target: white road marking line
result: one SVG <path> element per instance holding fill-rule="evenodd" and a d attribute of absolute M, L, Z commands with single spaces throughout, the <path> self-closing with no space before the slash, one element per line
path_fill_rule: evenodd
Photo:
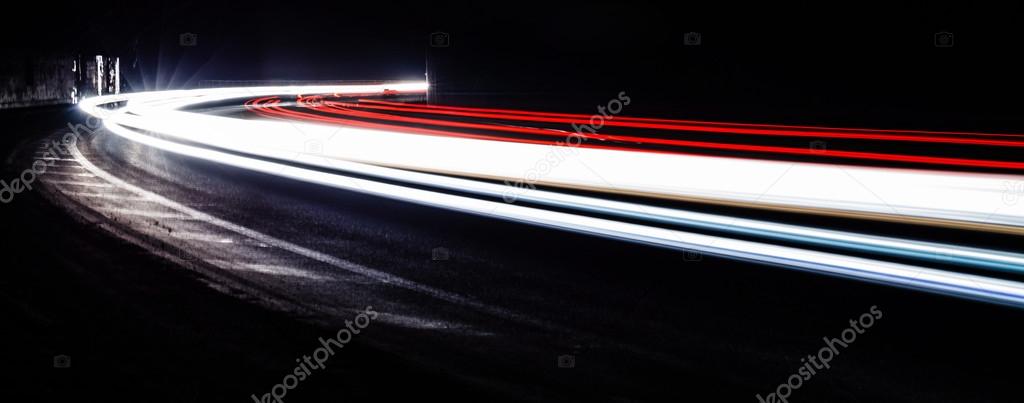
<path fill-rule="evenodd" d="M 203 232 L 196 232 L 174 231 L 170 235 L 176 238 L 187 240 L 228 244 L 234 243 L 234 239 L 225 236 Z"/>
<path fill-rule="evenodd" d="M 35 156 L 39 159 L 41 160 L 48 161 L 76 161 L 73 159 L 52 157 L 45 154 L 38 154 L 38 152 Z"/>
<path fill-rule="evenodd" d="M 280 265 L 255 263 L 237 262 L 221 260 L 213 260 L 209 262 L 218 266 L 234 270 L 249 271 L 264 274 L 292 277 L 321 281 L 330 281 L 332 278 L 297 268 Z"/>
<path fill-rule="evenodd" d="M 48 183 L 58 185 L 75 186 L 90 187 L 113 188 L 114 186 L 110 184 L 100 183 L 81 182 L 73 181 L 56 181 L 50 180 L 46 182 Z"/>
<path fill-rule="evenodd" d="M 496 316 L 550 329 L 562 327 L 484 303 L 475 299 L 422 284 L 394 275 L 303 247 L 221 219 L 191 208 L 126 182 L 99 168 L 85 157 L 76 146 L 70 146 L 70 150 L 75 158 L 86 170 L 118 187 L 140 195 L 150 201 L 181 212 L 195 219 L 227 230 L 258 241 L 340 269 L 365 276 L 386 284 L 422 294 L 451 303 L 466 306 Z"/>
<path fill-rule="evenodd" d="M 77 164 L 48 164 L 48 168 L 67 168 L 84 169 L 84 168 Z"/>
<path fill-rule="evenodd" d="M 120 200 L 144 200 L 146 199 L 135 195 L 130 195 L 111 193 L 93 193 L 85 192 L 63 191 L 63 194 L 71 196 L 81 197 L 98 198 Z"/>
<path fill-rule="evenodd" d="M 153 218 L 189 220 L 193 218 L 187 215 L 175 212 L 169 212 L 150 210 L 128 209 L 112 207 L 114 208 L 103 207 L 98 209 L 101 212 L 111 214 L 129 215 L 138 216 L 145 218 Z"/>
<path fill-rule="evenodd" d="M 49 175 L 65 176 L 80 177 L 95 177 L 95 175 L 88 173 L 82 173 L 60 172 L 56 172 L 48 171 L 44 174 Z"/>

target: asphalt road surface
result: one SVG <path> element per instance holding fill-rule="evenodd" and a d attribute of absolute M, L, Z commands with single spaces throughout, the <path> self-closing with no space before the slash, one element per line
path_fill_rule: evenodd
<path fill-rule="evenodd" d="M 152 390 L 185 383 L 192 390 L 216 389 L 220 398 L 236 391 L 239 402 L 265 393 L 297 366 L 294 360 L 312 352 L 369 306 L 380 314 L 328 366 L 344 361 L 345 371 L 316 373 L 290 393 L 288 401 L 321 401 L 354 394 L 359 398 L 414 396 L 427 400 L 662 401 L 754 401 L 775 391 L 813 355 L 874 306 L 882 315 L 820 371 L 791 393 L 788 401 L 1016 401 L 1017 375 L 1002 366 L 1021 359 L 1019 309 L 801 272 L 765 264 L 667 249 L 441 209 L 310 184 L 174 154 L 99 131 L 78 142 L 77 151 L 45 174 L 41 187 L 8 209 L 46 209 L 44 227 L 73 218 L 81 228 L 71 231 L 34 229 L 38 237 L 103 237 L 102 245 L 120 245 L 118 250 L 98 250 L 111 260 L 81 262 L 76 279 L 123 269 L 111 301 L 128 306 L 170 302 L 162 310 L 223 318 L 194 328 L 210 338 L 176 347 L 175 352 L 191 358 L 168 363 L 137 359 L 132 370 L 139 379 L 160 378 L 141 385 L 108 380 L 104 388 L 112 399 L 198 400 L 178 391 L 161 394 Z M 222 384 L 200 357 L 223 350 L 269 358 L 248 369 L 231 365 L 230 388 Z M 118 355 L 74 364 L 70 372 L 118 366 L 114 360 L 153 354 L 164 346 L 160 335 L 148 342 L 136 340 Z M 103 332 L 80 332 L 81 340 L 101 339 L 147 326 L 147 312 L 121 322 L 96 318 L 112 326 Z M 231 336 L 240 326 L 229 315 L 237 310 L 243 326 L 259 326 L 264 334 L 282 333 L 268 346 L 239 342 Z M 40 143 L 28 142 L 18 148 L 8 167 L 23 167 L 39 157 Z M 68 116 L 52 110 L 52 128 L 33 132 L 32 137 L 53 140 Z M 97 385 L 64 384 L 67 392 L 96 391 Z M 58 325 L 39 332 L 71 331 Z M 34 345 L 28 332 L 18 343 Z M 207 374 L 184 382 L 191 372 Z M 103 280 L 87 287 L 104 289 Z"/>

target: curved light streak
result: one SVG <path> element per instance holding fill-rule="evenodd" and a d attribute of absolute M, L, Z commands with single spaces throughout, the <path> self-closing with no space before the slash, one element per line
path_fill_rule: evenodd
<path fill-rule="evenodd" d="M 107 128 L 126 139 L 177 153 L 313 183 L 449 209 L 672 248 L 698 250 L 702 252 L 915 289 L 1024 307 L 1024 283 L 895 263 L 709 235 L 491 201 L 375 181 L 218 151 L 175 141 L 181 140 L 260 157 L 267 157 L 439 189 L 492 197 L 508 193 L 509 186 L 392 168 L 379 161 L 364 161 L 345 154 L 310 155 L 298 147 L 305 141 L 338 135 L 349 136 L 360 152 L 368 145 L 354 140 L 409 140 L 418 138 L 406 134 L 285 122 L 240 120 L 180 111 L 175 109 L 201 102 L 287 93 L 373 93 L 372 89 L 346 86 L 316 89 L 280 87 L 127 94 L 83 100 L 81 106 L 86 112 L 104 119 Z M 770 240 L 781 240 L 917 259 L 926 262 L 963 264 L 979 268 L 1024 273 L 1024 257 L 1020 254 L 820 229 L 693 212 L 548 191 L 534 190 L 518 195 L 521 200 L 534 204 L 666 224 L 754 236 Z M 104 104 L 127 101 L 127 106 L 114 110 L 103 109 Z M 141 134 L 138 129 L 170 136 L 165 139 Z M 987 175 L 963 174 L 973 179 Z M 422 90 L 413 84 L 409 91 Z"/>

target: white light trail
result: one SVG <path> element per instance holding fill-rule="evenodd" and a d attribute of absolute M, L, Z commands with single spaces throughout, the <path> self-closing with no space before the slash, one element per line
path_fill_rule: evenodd
<path fill-rule="evenodd" d="M 390 166 L 494 178 L 515 177 L 548 152 L 548 146 L 450 138 L 292 122 L 234 119 L 175 110 L 199 102 L 287 94 L 380 92 L 385 88 L 407 91 L 425 91 L 425 83 L 408 83 L 404 85 L 358 86 L 267 87 L 155 92 L 85 99 L 81 104 L 84 111 L 104 119 L 109 130 L 130 140 L 177 153 L 313 183 L 461 211 L 673 248 L 685 249 L 987 301 L 1024 306 L 1024 287 L 1021 283 L 831 253 L 718 237 L 458 196 L 286 165 L 192 146 L 141 134 L 132 129 L 146 130 L 182 140 L 248 154 L 491 197 L 509 191 L 501 185 L 383 167 Z M 1005 211 L 981 213 L 993 204 L 1001 203 L 1006 175 L 943 173 L 915 170 L 854 167 L 586 149 L 578 149 L 578 166 L 553 170 L 551 182 L 573 187 L 614 187 L 639 192 L 727 199 L 751 203 L 777 203 L 786 205 L 991 224 L 1015 228 L 1024 223 L 1020 208 L 1005 206 Z M 690 212 L 554 192 L 530 191 L 519 197 L 522 201 L 656 222 L 722 230 L 764 237 L 935 261 L 950 261 L 984 268 L 1020 272 L 1024 267 L 1024 256 L 1018 254 L 818 229 Z M 305 153 L 304 144 L 309 140 L 323 141 L 323 156 Z M 102 109 L 102 104 L 128 100 L 126 107 L 113 111 Z M 671 180 L 686 170 L 709 173 L 694 179 L 686 177 Z M 795 171 L 796 182 L 782 180 Z M 869 197 L 856 189 L 870 186 Z M 886 194 L 888 203 L 880 200 L 877 192 Z M 770 193 L 764 190 L 765 182 L 771 182 Z"/>
<path fill-rule="evenodd" d="M 647 196 L 791 210 L 966 227 L 982 227 L 993 231 L 1024 234 L 1024 203 L 1006 204 L 1003 197 L 1007 183 L 1022 180 L 1019 175 L 949 172 L 742 159 L 734 158 L 575 148 L 575 157 L 554 165 L 536 184 Z M 132 97 L 125 114 L 116 115 L 117 124 L 165 134 L 185 140 L 271 157 L 291 156 L 306 152 L 304 145 L 311 141 L 321 142 L 325 157 L 377 165 L 503 180 L 518 181 L 549 154 L 552 146 L 433 136 L 296 122 L 244 120 L 198 114 L 173 109 L 203 102 L 277 94 L 344 93 L 369 92 L 391 86 L 321 87 L 266 87 L 145 93 Z M 421 88 L 411 84 L 401 89 Z"/>

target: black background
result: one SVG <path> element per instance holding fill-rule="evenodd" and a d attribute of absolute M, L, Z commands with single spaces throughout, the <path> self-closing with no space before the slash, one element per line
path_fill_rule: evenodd
<path fill-rule="evenodd" d="M 792 122 L 919 128 L 1008 130 L 1020 127 L 1018 96 L 1022 91 L 1019 19 L 1015 10 L 986 9 L 973 3 L 946 4 L 919 2 L 873 6 L 857 3 L 825 7 L 728 5 L 710 9 L 703 3 L 615 2 L 567 3 L 541 2 L 491 2 L 472 4 L 349 2 L 233 2 L 225 5 L 191 0 L 162 3 L 114 2 L 34 6 L 8 14 L 2 46 L 13 57 L 30 54 L 99 53 L 120 57 L 130 89 L 157 89 L 196 86 L 203 80 L 307 80 L 422 79 L 428 57 L 434 60 L 450 102 L 490 103 L 588 111 L 624 90 L 636 101 L 630 114 L 726 119 L 739 121 Z M 451 48 L 429 48 L 429 34 L 438 31 L 451 33 Z M 937 48 L 934 35 L 942 30 L 954 33 L 954 47 Z M 186 31 L 199 34 L 197 47 L 178 46 L 178 36 Z M 684 35 L 691 31 L 702 33 L 701 46 L 684 46 Z"/>
<path fill-rule="evenodd" d="M 172 2 L 103 2 L 19 4 L 4 10 L 0 50 L 9 58 L 73 54 L 119 56 L 131 91 L 197 86 L 203 80 L 323 80 L 422 79 L 428 57 L 441 66 L 446 102 L 590 112 L 623 90 L 634 100 L 625 114 L 725 120 L 896 128 L 1016 131 L 1024 129 L 1019 99 L 1022 92 L 1020 44 L 1024 38 L 1016 11 L 985 9 L 972 3 L 948 4 L 918 2 L 874 7 L 859 2 L 829 7 L 731 5 L 712 10 L 703 3 L 608 2 L 567 4 L 521 2 L 465 4 L 361 2 Z M 0 212 L 14 232 L 8 249 L 10 277 L 2 280 L 19 309 L 55 318 L 49 325 L 15 315 L 5 345 L 10 369 L 31 362 L 22 385 L 34 393 L 53 389 L 116 398 L 172 400 L 191 393 L 195 400 L 213 400 L 208 389 L 222 388 L 222 395 L 241 399 L 280 378 L 281 362 L 288 364 L 324 331 L 264 313 L 180 279 L 178 272 L 132 248 L 111 247 L 91 229 L 76 228 L 60 211 L 32 199 Z M 674 270 L 633 280 L 682 287 L 678 294 L 693 304 L 696 314 L 683 325 L 708 339 L 739 340 L 756 351 L 808 353 L 819 347 L 818 336 L 835 334 L 837 324 L 877 302 L 892 316 L 831 374 L 857 386 L 861 368 L 893 374 L 890 384 L 873 384 L 854 391 L 835 390 L 825 378 L 802 392 L 804 398 L 845 396 L 902 399 L 893 390 L 916 390 L 915 401 L 943 401 L 942 391 L 1013 401 L 1014 373 L 1000 368 L 1020 361 L 1020 311 L 816 276 L 738 267 L 708 257 L 701 269 Z M 475 392 L 450 388 L 443 374 L 419 379 L 393 361 L 369 353 L 338 372 L 355 380 L 345 384 L 320 384 L 325 397 L 338 400 L 337 389 L 366 385 L 350 393 L 358 397 L 464 394 Z M 739 350 L 737 362 L 699 355 L 698 364 L 719 362 L 723 370 L 712 375 L 759 374 L 758 378 L 733 380 L 744 388 L 720 391 L 752 401 L 791 373 L 799 356 L 773 360 Z M 678 255 L 604 243 L 595 248 L 580 236 L 571 250 L 595 249 L 580 266 L 582 272 L 611 267 L 608 273 L 654 261 L 677 262 Z M 532 239 L 522 250 L 545 250 L 540 245 L 565 242 L 563 233 L 539 235 L 539 230 L 507 224 L 498 245 Z M 53 372 L 49 358 L 69 351 L 77 368 L 109 367 L 108 372 Z M 679 385 L 681 395 L 702 380 L 649 371 L 632 375 Z M 421 226 L 457 238 L 478 239 L 478 225 L 461 224 L 458 234 L 431 221 Z M 54 119 L 40 113 L 38 128 L 18 114 L 16 133 L 37 134 Z M 429 49 L 429 34 L 438 31 L 451 33 L 451 48 Z M 954 47 L 935 48 L 934 35 L 941 30 L 954 33 Z M 186 31 L 199 34 L 197 47 L 179 47 L 178 36 Z M 701 46 L 684 46 L 685 33 L 701 32 Z M 445 221 L 446 215 L 405 213 L 423 220 Z M 391 379 L 418 379 L 417 387 L 391 383 Z M 568 258 L 553 249 L 542 261 Z M 319 199 L 293 189 L 279 194 Z M 2 140 L 5 150 L 19 140 L 10 135 Z M 265 187 L 269 180 L 259 177 L 251 187 Z"/>

